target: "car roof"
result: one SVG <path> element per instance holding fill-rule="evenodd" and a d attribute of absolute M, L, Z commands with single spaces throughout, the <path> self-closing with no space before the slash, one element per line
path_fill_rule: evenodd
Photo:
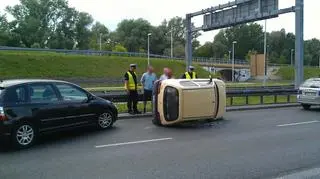
<path fill-rule="evenodd" d="M 307 80 L 314 81 L 320 81 L 320 78 L 311 78 Z"/>
<path fill-rule="evenodd" d="M 12 86 L 18 85 L 21 84 L 32 83 L 49 82 L 58 82 L 69 83 L 69 82 L 58 80 L 42 79 L 12 79 L 10 80 L 1 80 L 0 83 L 0 88 L 6 88 Z"/>

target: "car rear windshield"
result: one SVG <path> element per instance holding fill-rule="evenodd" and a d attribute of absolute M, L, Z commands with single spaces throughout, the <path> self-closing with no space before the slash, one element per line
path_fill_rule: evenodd
<path fill-rule="evenodd" d="M 308 80 L 302 84 L 302 87 L 313 88 L 320 88 L 320 80 Z"/>

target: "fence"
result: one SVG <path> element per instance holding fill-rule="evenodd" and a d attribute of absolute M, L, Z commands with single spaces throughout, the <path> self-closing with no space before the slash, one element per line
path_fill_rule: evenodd
<path fill-rule="evenodd" d="M 253 105 L 269 104 L 290 103 L 294 103 L 296 102 L 296 98 L 297 90 L 295 89 L 250 89 L 248 90 L 234 90 L 228 91 L 226 92 L 227 98 L 227 105 L 230 106 Z M 100 93 L 102 94 L 98 94 L 98 96 L 109 100 L 114 102 L 115 103 L 126 102 L 128 97 L 124 94 L 104 94 Z M 143 94 L 139 94 L 139 101 L 142 101 Z"/>
<path fill-rule="evenodd" d="M 69 54 L 84 55 L 88 55 L 101 56 L 99 55 L 106 56 L 114 56 L 133 57 L 147 57 L 147 53 L 129 52 L 119 52 L 107 51 L 87 50 L 76 50 L 56 49 L 32 48 L 10 47 L 6 46 L 0 46 L 0 51 L 24 51 L 45 52 L 51 52 Z M 231 64 L 232 62 L 231 60 L 227 60 L 219 58 L 196 57 L 195 57 L 193 57 L 193 61 L 197 63 L 206 63 L 227 64 Z M 160 59 L 177 60 L 184 60 L 184 57 L 172 57 L 163 55 L 151 54 L 150 53 L 150 58 Z M 243 60 L 235 59 L 235 64 L 247 64 L 247 62 Z"/>
<path fill-rule="evenodd" d="M 115 56 L 136 57 L 147 57 L 147 53 L 129 52 L 117 52 L 109 51 L 87 50 L 74 50 L 58 49 L 28 48 L 16 47 L 0 46 L 0 51 L 29 51 L 52 52 L 68 54 L 86 55 L 107 56 Z M 193 61 L 197 63 L 199 63 L 203 65 L 206 64 L 232 64 L 232 60 L 231 60 L 220 58 L 197 57 L 196 57 L 193 57 Z M 151 54 L 150 53 L 150 58 L 160 59 L 177 60 L 184 60 L 184 57 L 172 57 L 163 55 Z M 239 59 L 235 59 L 234 64 L 239 65 L 248 65 L 249 63 L 248 61 Z M 269 63 L 268 66 L 278 67 L 285 66 L 290 66 L 292 65 L 286 64 L 273 64 Z M 304 66 L 306 67 L 310 67 L 319 68 L 319 66 Z"/>

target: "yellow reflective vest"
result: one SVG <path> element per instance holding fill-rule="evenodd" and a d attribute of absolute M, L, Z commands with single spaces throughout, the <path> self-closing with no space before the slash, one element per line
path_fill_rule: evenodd
<path fill-rule="evenodd" d="M 127 72 L 128 76 L 128 87 L 127 85 L 126 89 L 131 90 L 137 90 L 137 86 L 131 73 L 129 71 Z M 134 74 L 136 75 L 135 71 Z"/>
<path fill-rule="evenodd" d="M 185 75 L 186 79 L 196 79 L 196 73 L 194 72 L 192 72 L 192 78 L 187 71 L 186 73 L 185 71 Z"/>

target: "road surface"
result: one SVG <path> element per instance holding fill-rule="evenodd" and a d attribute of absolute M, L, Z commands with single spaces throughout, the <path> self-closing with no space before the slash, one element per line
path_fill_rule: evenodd
<path fill-rule="evenodd" d="M 139 179 L 170 178 L 174 179 L 179 178 L 183 179 L 192 178 L 198 179 L 203 178 L 274 178 L 287 176 L 283 178 L 298 178 L 309 177 L 320 178 L 320 144 L 319 140 L 320 132 L 320 109 L 309 111 L 304 111 L 299 108 L 282 108 L 265 110 L 228 112 L 225 116 L 226 120 L 207 124 L 197 124 L 166 128 L 153 126 L 149 118 L 123 120 L 117 121 L 115 128 L 107 131 L 96 131 L 89 128 L 45 136 L 37 145 L 30 149 L 21 151 L 8 151 L 4 149 L 0 152 L 0 179 L 7 179 L 23 178 L 28 179 L 48 178 L 89 179 L 101 178 L 120 179 L 128 178 Z"/>

